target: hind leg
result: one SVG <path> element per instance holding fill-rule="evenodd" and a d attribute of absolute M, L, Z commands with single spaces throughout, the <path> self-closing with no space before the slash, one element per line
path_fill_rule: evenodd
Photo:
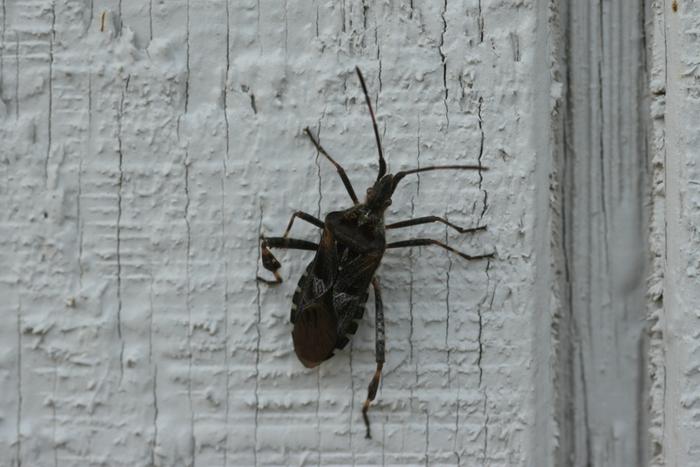
<path fill-rule="evenodd" d="M 318 250 L 318 244 L 304 240 L 282 237 L 261 237 L 261 256 L 263 265 L 266 269 L 274 274 L 276 280 L 271 280 L 265 279 L 259 276 L 255 277 L 258 281 L 266 283 L 270 285 L 276 285 L 282 283 L 282 278 L 278 271 L 281 265 L 271 252 L 269 248 L 281 248 L 314 251 Z"/>
<path fill-rule="evenodd" d="M 382 370 L 385 359 L 385 327 L 382 301 L 378 278 L 374 276 L 372 283 L 375 294 L 375 328 L 376 336 L 375 351 L 376 369 L 373 377 L 368 386 L 368 394 L 362 409 L 363 418 L 366 426 L 366 438 L 371 438 L 370 427 L 368 415 L 368 411 L 370 404 L 374 399 L 379 385 Z"/>

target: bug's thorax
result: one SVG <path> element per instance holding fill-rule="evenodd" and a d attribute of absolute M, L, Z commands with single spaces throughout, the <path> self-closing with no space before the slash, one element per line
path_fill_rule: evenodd
<path fill-rule="evenodd" d="M 366 197 L 363 203 L 361 203 L 348 210 L 346 219 L 357 226 L 362 231 L 370 232 L 375 235 L 384 235 L 384 214 L 386 210 L 391 204 L 391 198 L 394 188 L 392 175 L 387 174 L 376 181 L 373 186 L 369 187 L 366 192 Z"/>

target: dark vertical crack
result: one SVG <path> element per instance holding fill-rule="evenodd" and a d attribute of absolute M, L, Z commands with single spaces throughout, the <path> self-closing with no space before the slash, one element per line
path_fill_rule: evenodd
<path fill-rule="evenodd" d="M 258 112 L 255 95 L 254 95 L 251 90 L 250 97 L 250 104 L 252 111 L 253 109 L 254 114 L 257 114 Z"/>
<path fill-rule="evenodd" d="M 230 152 L 230 126 L 228 116 L 228 90 L 230 75 L 230 19 L 229 0 L 226 0 L 226 37 L 226 52 L 225 56 L 226 60 L 226 64 L 225 79 L 223 89 L 223 110 L 225 126 L 226 136 L 225 146 L 226 150 L 223 162 L 224 177 L 228 174 L 227 163 Z M 222 197 L 223 195 L 223 179 L 222 181 Z M 222 201 L 222 217 L 223 215 L 223 199 Z"/>
<path fill-rule="evenodd" d="M 17 369 L 17 389 L 18 399 L 16 417 L 16 449 L 17 467 L 22 467 L 22 459 L 21 455 L 22 449 L 22 437 L 21 428 L 22 414 L 23 398 L 22 375 L 22 356 L 23 342 L 21 328 L 21 318 L 22 314 L 21 295 L 17 307 L 16 322 L 17 320 L 16 329 L 18 338 L 17 355 L 17 359 L 16 363 Z"/>
<path fill-rule="evenodd" d="M 482 307 L 486 299 L 486 295 L 483 301 L 479 304 L 477 309 L 478 315 L 478 325 L 479 323 L 478 338 L 479 349 L 477 363 L 479 371 L 478 385 L 481 387 L 483 376 L 482 357 L 483 359 L 483 311 Z M 483 102 L 483 97 L 479 97 L 478 106 L 478 126 L 480 134 L 479 152 L 478 159 L 478 166 L 482 168 L 482 162 L 484 153 L 485 135 L 483 128 L 482 112 Z M 479 169 L 479 190 L 483 192 L 483 204 L 478 223 L 480 225 L 488 207 L 488 194 L 487 190 L 483 188 L 483 172 Z M 487 278 L 486 293 L 488 294 L 490 283 L 490 277 L 489 272 L 491 261 L 488 259 L 485 272 Z"/>
<path fill-rule="evenodd" d="M 377 48 L 376 59 L 378 62 L 378 89 L 377 96 L 375 100 L 375 108 L 379 109 L 379 98 L 381 94 L 383 88 L 383 84 L 382 75 L 383 67 L 381 59 L 381 51 L 377 36 Z"/>
<path fill-rule="evenodd" d="M 457 459 L 457 465 L 461 467 L 461 457 L 458 448 L 459 427 L 460 421 L 460 411 L 461 405 L 460 384 L 457 384 L 457 400 L 456 409 L 454 434 L 453 451 Z"/>
<path fill-rule="evenodd" d="M 519 37 L 515 32 L 509 33 L 509 37 L 511 45 L 512 53 L 514 62 L 519 62 L 521 54 L 520 53 L 520 46 Z"/>
<path fill-rule="evenodd" d="M 124 349 L 125 345 L 122 333 L 122 322 L 121 318 L 122 310 L 122 274 L 121 251 L 121 226 L 124 176 L 123 159 L 122 124 L 125 99 L 129 84 L 130 76 L 127 76 L 121 94 L 119 109 L 117 116 L 117 139 L 118 167 L 119 171 L 118 180 L 117 203 L 116 242 L 117 278 L 117 333 L 120 344 L 120 352 L 119 357 L 120 367 L 119 386 L 121 386 L 124 370 Z"/>
<path fill-rule="evenodd" d="M 488 258 L 485 272 L 487 277 L 486 290 L 486 294 L 483 301 L 480 302 L 477 308 L 478 316 L 478 326 L 479 326 L 477 338 L 478 344 L 478 349 L 477 366 L 479 371 L 478 386 L 481 387 L 483 375 L 482 359 L 483 357 L 483 312 L 482 307 L 485 303 L 490 283 L 490 278 L 489 271 L 491 262 Z"/>
<path fill-rule="evenodd" d="M 319 36 L 319 7 L 317 3 L 316 7 L 315 24 L 315 35 L 317 39 Z"/>
<path fill-rule="evenodd" d="M 414 249 L 410 248 L 408 253 L 410 266 L 409 271 L 409 323 L 410 327 L 409 336 L 409 361 L 413 361 L 413 354 L 414 348 L 413 344 L 414 324 L 413 299 L 414 277 L 414 265 L 415 261 L 414 256 Z M 421 120 L 419 114 L 418 118 L 417 139 L 416 145 L 417 151 L 416 162 L 417 160 L 417 167 L 420 168 L 421 142 Z M 411 196 L 411 218 L 413 218 L 415 213 L 415 198 L 419 196 L 420 186 L 420 174 L 417 174 L 417 182 L 415 195 Z"/>
<path fill-rule="evenodd" d="M 605 136 L 606 120 L 605 115 L 603 90 L 604 86 L 603 73 L 605 48 L 604 35 L 604 21 L 603 0 L 598 0 L 599 28 L 599 39 L 600 43 L 598 65 L 598 101 L 600 115 L 599 140 L 600 149 L 599 158 L 600 180 L 601 185 L 600 194 L 602 217 L 604 257 L 606 269 L 605 273 L 606 277 L 610 277 L 610 272 L 608 236 L 607 208 L 606 197 L 607 191 L 605 173 Z"/>
<path fill-rule="evenodd" d="M 561 198 L 561 248 L 564 276 L 564 306 L 562 310 L 562 320 L 560 341 L 564 355 L 562 374 L 563 374 L 562 393 L 575 396 L 576 390 L 575 358 L 580 341 L 574 312 L 573 255 L 574 240 L 569 228 L 572 223 L 572 216 L 576 181 L 573 173 L 574 165 L 572 146 L 573 130 L 573 112 L 574 98 L 572 72 L 570 67 L 564 67 L 564 80 L 566 91 L 564 104 L 566 115 L 563 120 L 562 128 L 561 161 L 563 183 L 559 183 L 559 194 Z M 562 434 L 562 447 L 557 449 L 557 456 L 560 463 L 570 463 L 578 449 L 575 425 L 576 419 L 576 404 L 574 396 L 569 400 L 562 400 L 562 413 L 558 422 L 559 430 Z M 565 14 L 563 27 L 567 45 L 564 50 L 564 63 L 574 63 L 574 54 L 570 45 L 572 41 L 572 13 Z"/>
<path fill-rule="evenodd" d="M 191 1 L 187 0 L 186 5 L 186 70 L 185 93 L 185 99 L 184 110 L 186 114 L 188 111 L 189 100 L 190 78 L 191 71 L 190 66 L 190 2 Z"/>
<path fill-rule="evenodd" d="M 427 467 L 430 465 L 429 460 L 429 453 L 430 445 L 429 440 L 430 418 L 430 414 L 428 410 L 426 410 L 425 415 L 426 415 L 425 432 L 425 452 L 424 450 L 425 466 Z"/>
<path fill-rule="evenodd" d="M 80 288 L 82 289 L 83 279 L 83 239 L 82 218 L 81 209 L 82 187 L 83 158 L 81 154 L 79 161 L 77 186 L 76 205 L 76 227 L 78 239 L 77 241 L 78 245 L 78 255 L 77 259 L 78 263 L 78 272 L 79 274 L 78 279 Z"/>
<path fill-rule="evenodd" d="M 484 39 L 484 19 L 482 9 L 482 0 L 478 0 L 478 21 L 479 39 L 479 43 L 483 43 Z"/>
<path fill-rule="evenodd" d="M 225 6 L 226 16 L 226 63 L 225 80 L 223 88 L 223 110 L 225 126 L 225 152 L 222 162 L 222 166 L 223 172 L 221 180 L 220 192 L 221 196 L 221 231 L 222 239 L 221 243 L 224 266 L 224 326 L 224 365 L 226 373 L 225 380 L 225 415 L 224 424 L 227 428 L 230 412 L 230 403 L 229 386 L 230 380 L 229 357 L 229 332 L 228 299 L 229 294 L 227 245 L 226 241 L 227 235 L 225 224 L 225 213 L 226 215 L 225 202 L 226 197 L 225 184 L 226 178 L 228 174 L 227 163 L 230 153 L 230 126 L 228 116 L 228 90 L 230 75 L 230 13 L 229 0 L 226 0 Z M 228 430 L 226 428 L 224 438 L 224 450 L 223 455 L 224 467 L 227 467 L 228 457 Z"/>
<path fill-rule="evenodd" d="M 118 25 L 117 23 L 118 31 L 118 35 L 121 35 L 122 30 L 123 26 L 123 17 L 122 4 L 122 0 L 119 0 L 118 5 Z"/>
<path fill-rule="evenodd" d="M 648 355 L 649 348 L 648 341 L 649 336 L 645 330 L 641 330 L 639 337 L 637 378 L 636 405 L 637 409 L 636 422 L 636 440 L 637 444 L 635 465 L 649 465 L 646 461 L 646 450 L 647 434 L 649 431 L 649 424 L 645 418 L 645 413 L 647 405 L 649 390 L 649 384 L 648 363 L 645 357 Z"/>
<path fill-rule="evenodd" d="M 0 100 L 4 101 L 4 62 L 6 38 L 6 14 L 6 0 L 2 0 L 1 6 L 2 14 L 2 33 L 0 36 Z"/>
<path fill-rule="evenodd" d="M 155 466 L 155 452 L 157 447 L 158 435 L 158 428 L 157 424 L 159 408 L 158 409 L 157 388 L 157 364 L 153 364 L 153 332 L 154 310 L 153 292 L 154 278 L 151 272 L 149 291 L 149 322 L 148 357 L 149 365 L 152 369 L 153 373 L 152 380 L 152 401 L 154 409 L 152 422 L 153 428 L 153 437 L 150 449 L 150 462 L 152 466 Z"/>
<path fill-rule="evenodd" d="M 317 167 L 318 187 L 317 217 L 321 218 L 321 208 L 323 196 L 322 187 L 322 181 L 320 159 L 320 154 L 318 150 L 316 150 L 316 157 L 315 162 Z M 325 115 L 326 109 L 324 109 L 321 117 L 318 122 L 317 131 L 317 141 L 321 144 L 321 122 Z"/>
<path fill-rule="evenodd" d="M 366 0 L 362 0 L 362 9 L 363 23 L 363 27 L 364 31 L 366 31 L 368 22 L 367 13 L 369 9 L 369 5 L 368 5 Z"/>
<path fill-rule="evenodd" d="M 379 22 L 376 15 L 380 8 L 375 8 L 375 19 L 374 36 L 376 47 L 376 51 L 375 58 L 378 63 L 378 88 L 377 97 L 375 102 L 375 106 L 378 110 L 379 105 L 378 100 L 381 93 L 383 89 L 383 82 L 382 78 L 383 66 L 381 58 L 381 48 L 379 38 L 379 27 L 376 26 Z"/>
<path fill-rule="evenodd" d="M 84 238 L 84 234 L 82 226 L 81 208 L 82 188 L 82 173 L 83 157 L 81 156 L 78 175 L 78 230 L 79 228 L 78 253 L 79 283 L 82 290 L 84 271 L 83 260 Z M 91 156 L 93 132 L 93 111 L 92 88 L 92 74 L 88 71 L 88 114 L 87 143 L 87 153 L 89 158 Z"/>
<path fill-rule="evenodd" d="M 261 31 L 261 9 L 260 0 L 257 0 L 257 8 L 256 13 L 257 11 L 256 22 L 257 27 L 256 32 L 256 41 L 258 42 L 260 55 L 264 54 L 263 53 L 263 46 L 260 33 Z"/>
<path fill-rule="evenodd" d="M 642 329 L 640 337 L 638 360 L 639 364 L 638 375 L 638 391 L 636 407 L 637 443 L 637 454 L 636 465 L 643 465 L 649 464 L 656 436 L 647 436 L 654 423 L 652 413 L 653 409 L 651 404 L 648 404 L 652 388 L 652 378 L 650 373 L 654 364 L 651 354 L 651 340 L 655 339 L 652 333 Z M 641 34 L 641 70 L 637 87 L 637 102 L 642 103 L 647 111 L 650 107 L 650 100 L 647 94 L 647 85 L 651 79 L 650 61 L 647 38 L 647 9 L 650 5 L 646 2 L 639 11 L 639 30 Z M 641 147 L 642 154 L 644 158 L 644 167 L 650 167 L 650 158 L 653 154 L 649 146 L 651 141 L 648 137 L 651 133 L 651 120 L 647 118 L 639 118 Z M 654 179 L 653 170 L 639 178 L 638 192 L 649 196 L 650 192 L 645 186 Z M 652 206 L 646 212 L 646 220 L 651 226 Z M 647 329 L 651 330 L 654 324 L 649 322 Z M 651 260 L 651 269 L 655 269 Z M 649 251 L 654 253 L 653 248 Z"/>
<path fill-rule="evenodd" d="M 20 72 L 20 58 L 19 49 L 20 43 L 19 38 L 19 34 L 17 31 L 15 37 L 16 38 L 15 51 L 16 68 L 15 79 L 15 117 L 17 121 L 19 118 L 19 94 Z"/>
<path fill-rule="evenodd" d="M 418 383 L 418 364 L 417 359 L 414 361 L 414 309 L 414 285 L 415 281 L 414 277 L 415 259 L 414 249 L 410 248 L 408 253 L 409 259 L 409 337 L 408 341 L 409 345 L 409 362 L 414 362 L 415 382 Z M 417 141 L 417 152 L 416 159 L 418 168 L 420 167 L 421 137 L 421 121 L 419 114 L 418 118 Z M 420 174 L 417 174 L 416 194 L 411 196 L 411 219 L 415 214 L 415 198 L 419 196 L 420 186 Z M 414 395 L 414 391 L 413 386 L 409 389 L 410 397 L 410 405 L 413 409 Z"/>
<path fill-rule="evenodd" d="M 478 110 L 478 126 L 480 133 L 480 137 L 478 161 L 479 167 L 482 167 L 482 161 L 484 153 L 485 135 L 483 128 L 482 111 L 483 101 L 483 97 L 479 97 Z M 488 194 L 487 190 L 483 188 L 483 174 L 482 170 L 478 170 L 479 178 L 479 185 L 478 183 L 479 190 L 483 192 L 483 206 L 479 218 L 478 224 L 480 224 L 488 208 Z"/>
<path fill-rule="evenodd" d="M 441 32 L 438 50 L 440 56 L 443 74 L 443 100 L 445 111 L 445 117 L 447 128 L 449 130 L 449 118 L 448 97 L 447 74 L 447 65 L 446 56 L 443 50 L 445 40 L 444 39 L 447 29 L 446 13 L 447 7 L 447 0 L 443 0 L 443 8 L 441 12 L 441 18 L 443 25 L 442 31 Z"/>
<path fill-rule="evenodd" d="M 58 364 L 56 360 L 57 356 L 55 356 L 54 361 L 53 384 L 51 400 L 52 416 L 52 439 L 53 453 L 54 467 L 58 467 L 58 446 L 56 433 L 57 431 L 57 399 L 56 392 L 57 394 L 58 368 Z"/>
<path fill-rule="evenodd" d="M 572 215 L 570 211 L 574 212 L 574 201 L 575 179 L 573 171 L 575 165 L 574 156 L 571 152 L 571 141 L 574 133 L 571 129 L 573 118 L 573 81 L 567 69 L 566 81 L 567 85 L 567 94 L 566 107 L 567 111 L 566 124 L 563 129 L 563 165 L 564 181 L 570 181 L 568 189 L 563 185 L 561 190 L 562 202 L 562 232 L 561 236 L 563 245 L 562 252 L 566 282 L 566 310 L 568 314 L 568 331 L 571 336 L 567 356 L 571 370 L 568 375 L 568 391 L 575 396 L 576 390 L 576 369 L 581 379 L 582 411 L 584 429 L 585 455 L 585 466 L 592 467 L 592 438 L 589 417 L 585 359 L 583 353 L 580 330 L 574 303 L 573 262 L 574 252 L 574 234 L 570 232 L 569 226 L 573 225 Z M 564 416 L 569 418 L 567 427 L 569 431 L 576 421 L 576 404 L 572 402 L 567 405 Z M 576 444 L 576 436 L 571 436 L 570 442 L 571 446 L 570 451 L 575 454 L 578 450 Z M 566 63 L 572 63 L 573 59 L 572 51 L 567 46 L 566 53 Z M 572 31 L 571 12 L 566 19 L 565 30 Z M 567 37 L 567 43 L 571 43 L 573 37 Z M 578 359 L 579 365 L 577 369 L 574 359 Z"/>
<path fill-rule="evenodd" d="M 152 15 L 153 0 L 149 0 L 148 14 L 149 16 L 149 41 L 153 41 L 153 13 Z"/>
<path fill-rule="evenodd" d="M 87 33 L 93 23 L 94 19 L 94 1 L 96 0 L 90 0 L 89 11 L 89 18 L 88 25 L 85 32 Z"/>
<path fill-rule="evenodd" d="M 353 354 L 354 340 L 350 340 L 349 363 L 350 382 L 351 390 L 351 402 L 350 400 L 351 407 L 349 419 L 349 441 L 350 451 L 353 461 L 353 467 L 355 464 L 355 453 L 353 447 L 353 435 L 353 423 L 355 411 L 354 407 L 355 395 L 354 373 L 353 370 Z"/>
<path fill-rule="evenodd" d="M 150 461 L 152 466 L 156 466 L 155 459 L 155 453 L 157 448 L 158 440 L 158 421 L 159 411 L 157 395 L 157 380 L 158 366 L 156 363 L 153 367 L 152 402 L 153 400 L 154 410 L 152 422 L 154 431 L 153 440 L 151 445 L 150 454 Z"/>
<path fill-rule="evenodd" d="M 382 450 L 382 466 L 384 467 L 386 464 L 385 453 L 386 455 L 386 426 L 388 423 L 388 416 L 384 418 L 386 419 L 382 425 L 382 444 L 381 442 Z"/>
<path fill-rule="evenodd" d="M 444 344 L 446 351 L 446 359 L 448 374 L 448 385 L 451 386 L 451 368 L 450 364 L 451 350 L 448 344 L 450 325 L 450 276 L 453 265 L 451 255 L 447 251 L 448 265 L 445 278 L 446 290 L 446 296 L 445 300 L 446 306 L 445 327 Z M 445 244 L 449 244 L 447 225 L 445 228 Z M 447 213 L 445 213 L 445 217 L 447 220 Z"/>
<path fill-rule="evenodd" d="M 194 418 L 194 410 L 192 396 L 192 374 L 193 352 L 192 342 L 193 330 L 191 300 L 191 225 L 189 217 L 190 198 L 189 183 L 189 151 L 186 151 L 183 163 L 184 167 L 184 187 L 186 198 L 183 215 L 186 228 L 186 304 L 188 319 L 187 339 L 188 351 L 188 384 L 187 391 L 190 416 L 190 451 L 191 465 L 195 466 L 196 443 L 194 427 L 195 423 Z"/>
<path fill-rule="evenodd" d="M 226 374 L 225 379 L 225 426 L 228 426 L 230 407 L 229 385 L 230 381 L 229 360 L 229 328 L 228 305 L 229 288 L 228 279 L 228 271 L 229 273 L 226 241 L 227 235 L 225 227 L 225 185 L 223 177 L 221 183 L 221 223 L 222 245 L 222 254 L 224 265 L 224 315 L 224 366 Z M 228 444 L 228 429 L 224 436 L 224 449 L 223 458 L 225 467 L 227 466 Z"/>
<path fill-rule="evenodd" d="M 316 372 L 316 379 L 317 397 L 315 414 L 316 422 L 316 432 L 317 444 L 316 448 L 317 456 L 317 465 L 320 467 L 321 465 L 321 431 L 320 408 L 320 397 L 321 393 L 320 384 L 320 367 L 317 367 Z"/>
<path fill-rule="evenodd" d="M 261 290 L 259 281 L 255 281 L 256 285 L 256 305 L 257 309 L 256 324 L 256 340 L 255 363 L 255 389 L 254 393 L 255 399 L 254 434 L 254 440 L 253 453 L 255 466 L 258 465 L 257 451 L 258 441 L 259 401 L 259 380 L 260 372 L 259 368 L 260 360 L 261 328 L 261 318 L 262 314 L 261 305 Z M 258 238 L 262 233 L 263 207 L 260 203 L 260 214 L 258 228 Z M 260 273 L 260 269 L 261 255 L 260 248 L 257 248 L 258 254 L 256 265 L 256 278 Z"/>
<path fill-rule="evenodd" d="M 83 268 L 83 239 L 82 218 L 81 209 L 82 191 L 83 155 L 81 154 L 79 159 L 77 197 L 76 202 L 76 226 L 78 238 L 78 274 L 79 285 L 82 290 L 83 282 L 83 277 L 84 273 Z M 88 132 L 87 143 L 88 157 L 89 155 L 92 130 L 92 78 L 91 73 L 88 73 Z"/>
<path fill-rule="evenodd" d="M 421 119 L 419 113 L 418 117 L 417 130 L 417 136 L 416 145 L 417 155 L 416 160 L 417 164 L 417 168 L 421 167 L 420 163 L 421 149 Z M 420 173 L 416 173 L 417 181 L 416 196 L 418 196 L 420 191 L 420 185 L 421 177 Z M 414 213 L 412 210 L 412 217 Z"/>
<path fill-rule="evenodd" d="M 486 462 L 488 454 L 488 425 L 489 421 L 488 408 L 488 400 L 487 395 L 484 391 L 484 405 L 483 409 L 484 419 L 484 423 L 483 427 L 484 437 L 482 452 L 482 465 L 487 465 Z"/>
<path fill-rule="evenodd" d="M 587 387 L 588 387 L 586 373 L 585 359 L 584 358 L 583 351 L 579 342 L 578 354 L 579 362 L 581 385 L 582 396 L 583 412 L 585 431 L 586 455 L 586 467 L 593 467 L 592 448 L 592 435 L 589 418 L 589 403 L 588 399 L 589 395 Z M 576 336 L 579 336 L 578 324 L 574 321 Z"/>
<path fill-rule="evenodd" d="M 409 273 L 409 341 L 408 339 L 409 347 L 409 361 L 413 362 L 414 346 L 414 303 L 413 299 L 414 285 L 414 260 L 413 249 L 410 249 L 409 254 L 409 262 L 410 266 Z M 415 205 L 412 197 L 411 204 L 412 218 Z"/>
<path fill-rule="evenodd" d="M 286 62 L 288 54 L 288 29 L 289 31 L 288 24 L 288 0 L 285 0 L 284 3 L 284 40 L 285 62 L 285 69 L 286 67 Z"/>
<path fill-rule="evenodd" d="M 56 34 L 55 27 L 56 18 L 55 11 L 55 1 L 52 1 L 51 8 L 51 25 L 49 47 L 49 76 L 48 91 L 49 97 L 47 117 L 47 147 L 44 168 L 44 177 L 45 185 L 48 186 L 48 167 L 52 149 L 52 128 L 53 106 L 53 75 L 54 53 L 54 46 Z M 19 99 L 19 94 L 16 98 Z"/>

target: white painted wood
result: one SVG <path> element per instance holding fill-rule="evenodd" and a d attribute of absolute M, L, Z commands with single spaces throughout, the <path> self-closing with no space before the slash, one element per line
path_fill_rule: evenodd
<path fill-rule="evenodd" d="M 697 31 L 700 7 L 696 2 L 654 2 L 654 40 L 657 52 L 654 63 L 654 87 L 656 91 L 654 160 L 657 168 L 662 166 L 664 178 L 657 177 L 659 189 L 654 191 L 655 212 L 658 216 L 652 232 L 654 251 L 666 261 L 662 277 L 657 270 L 652 289 L 658 310 L 653 309 L 656 330 L 652 358 L 654 373 L 652 392 L 654 421 L 655 465 L 682 466 L 700 466 L 700 423 L 698 419 L 700 400 L 698 370 L 700 363 L 700 313 L 700 290 L 698 278 L 700 255 L 697 232 L 700 225 L 700 180 L 698 148 L 700 144 L 698 129 L 700 102 Z"/>
<path fill-rule="evenodd" d="M 644 13 L 638 3 L 532 1 L 492 2 L 205 0 L 142 1 L 0 0 L 0 457 L 0 465 L 371 465 L 558 466 L 697 465 L 697 289 L 696 207 L 696 5 L 686 2 L 649 2 Z M 320 216 L 350 204 L 337 175 L 302 134 L 308 125 L 343 166 L 361 196 L 378 169 L 371 125 L 353 67 L 363 69 L 375 105 L 390 171 L 432 164 L 481 162 L 491 169 L 483 174 L 433 173 L 406 180 L 396 194 L 388 221 L 436 213 L 464 226 L 488 224 L 488 232 L 465 238 L 436 224 L 388 234 L 393 239 L 430 235 L 467 252 L 497 251 L 492 261 L 466 262 L 442 250 L 427 247 L 387 253 L 381 269 L 388 342 L 385 377 L 370 415 L 375 438 L 365 441 L 360 409 L 374 367 L 372 302 L 352 345 L 316 370 L 304 370 L 292 350 L 288 314 L 295 283 L 312 254 L 279 251 L 285 283 L 275 289 L 259 283 L 259 234 L 281 234 L 294 209 Z M 313 240 L 319 231 L 301 222 L 293 228 L 293 236 Z"/>
<path fill-rule="evenodd" d="M 527 2 L 500 5 L 477 2 L 362 2 L 194 1 L 156 2 L 3 1 L 2 28 L 2 331 L 0 450 L 10 465 L 152 465 L 373 464 L 528 465 L 533 455 L 548 460 L 552 417 L 536 413 L 551 392 L 548 364 L 534 357 L 548 353 L 549 341 L 534 340 L 548 325 L 547 302 L 536 301 L 537 274 L 548 274 L 546 219 L 549 214 L 536 206 L 538 192 L 545 200 L 547 168 L 534 157 L 548 151 L 547 127 L 533 111 L 549 111 L 548 83 L 535 78 L 548 61 L 545 50 L 534 47 L 547 41 L 546 5 Z M 463 238 L 437 224 L 390 234 L 395 239 L 427 234 L 471 253 L 498 251 L 496 260 L 467 262 L 434 247 L 389 253 L 381 269 L 387 320 L 388 358 L 383 383 L 371 416 L 376 439 L 365 441 L 360 409 L 373 368 L 373 318 L 369 312 L 351 346 L 314 372 L 303 369 L 292 352 L 288 313 L 295 282 L 311 254 L 280 252 L 286 284 L 274 289 L 257 283 L 259 233 L 279 234 L 295 208 L 319 215 L 349 205 L 337 175 L 304 138 L 301 130 L 308 124 L 346 169 L 361 194 L 377 169 L 369 117 L 353 70 L 356 64 L 364 71 L 376 106 L 390 171 L 427 164 L 480 162 L 492 169 L 483 175 L 464 173 L 425 174 L 404 182 L 388 215 L 393 220 L 436 213 L 465 226 L 489 224 L 488 233 Z M 319 233 L 301 224 L 293 235 L 313 240 Z"/>

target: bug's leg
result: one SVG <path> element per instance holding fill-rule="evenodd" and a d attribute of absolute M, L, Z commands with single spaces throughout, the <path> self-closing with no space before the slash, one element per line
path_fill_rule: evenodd
<path fill-rule="evenodd" d="M 261 237 L 261 255 L 263 266 L 274 274 L 276 280 L 270 280 L 257 276 L 256 280 L 272 285 L 280 284 L 283 280 L 279 272 L 281 265 L 271 252 L 269 248 L 277 248 L 296 249 L 314 251 L 318 249 L 318 244 L 304 240 L 281 237 Z"/>
<path fill-rule="evenodd" d="M 296 211 L 291 217 L 288 224 L 286 229 L 283 235 L 283 238 L 287 238 L 295 219 L 297 217 L 322 229 L 324 228 L 324 222 L 317 218 L 309 214 L 302 211 Z"/>
<path fill-rule="evenodd" d="M 407 227 L 417 225 L 434 222 L 442 223 L 456 230 L 460 233 L 474 233 L 480 231 L 486 230 L 487 226 L 481 226 L 474 228 L 463 228 L 452 223 L 443 218 L 435 216 L 425 216 L 404 221 L 396 222 L 385 226 L 386 229 L 394 229 Z"/>
<path fill-rule="evenodd" d="M 331 157 L 314 137 L 307 126 L 304 131 L 308 136 L 318 151 L 328 159 L 335 167 L 346 189 L 354 204 L 358 204 L 358 199 L 353 188 L 351 183 L 344 170 L 342 166 L 338 163 Z"/>
<path fill-rule="evenodd" d="M 476 255 L 468 255 L 457 250 L 437 240 L 426 238 L 417 238 L 408 240 L 393 242 L 387 244 L 386 249 L 409 247 L 433 245 L 439 246 L 449 251 L 453 252 L 466 259 L 471 260 L 490 258 L 494 257 L 495 253 Z"/>
<path fill-rule="evenodd" d="M 376 338 L 375 349 L 376 369 L 373 377 L 369 384 L 367 398 L 363 404 L 362 412 L 364 421 L 366 426 L 366 438 L 371 438 L 369 419 L 367 413 L 371 402 L 375 398 L 381 376 L 383 365 L 385 361 L 385 332 L 383 306 L 378 278 L 374 276 L 372 283 L 375 294 L 375 326 Z"/>

